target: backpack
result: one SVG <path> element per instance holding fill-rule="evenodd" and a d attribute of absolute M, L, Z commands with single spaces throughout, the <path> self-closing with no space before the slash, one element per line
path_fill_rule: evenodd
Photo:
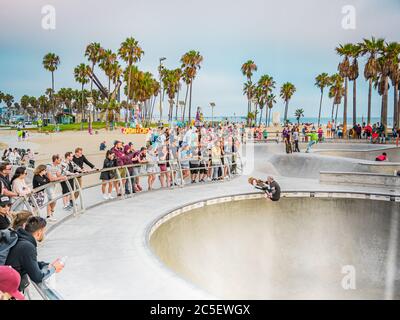
<path fill-rule="evenodd" d="M 5 265 L 10 249 L 17 243 L 18 239 L 18 235 L 14 230 L 8 229 L 3 229 L 5 230 L 0 230 L 0 265 Z"/>

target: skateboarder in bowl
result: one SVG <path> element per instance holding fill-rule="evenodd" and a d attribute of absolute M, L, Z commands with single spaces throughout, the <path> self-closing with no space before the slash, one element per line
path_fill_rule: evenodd
<path fill-rule="evenodd" d="M 250 177 L 248 181 L 251 184 L 256 188 L 265 192 L 265 198 L 274 201 L 278 201 L 280 200 L 280 196 L 281 190 L 280 185 L 276 182 L 272 176 L 269 176 L 265 182 L 261 180 Z"/>

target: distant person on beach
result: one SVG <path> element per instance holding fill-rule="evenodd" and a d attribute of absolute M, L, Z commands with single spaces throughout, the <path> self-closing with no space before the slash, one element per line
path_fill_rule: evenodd
<path fill-rule="evenodd" d="M 106 142 L 104 141 L 102 142 L 101 143 L 99 149 L 101 151 L 107 150 L 106 149 Z"/>

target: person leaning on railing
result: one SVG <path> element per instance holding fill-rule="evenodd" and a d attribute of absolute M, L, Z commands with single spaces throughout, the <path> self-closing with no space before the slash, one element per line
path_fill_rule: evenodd
<path fill-rule="evenodd" d="M 17 231 L 18 237 L 18 241 L 9 251 L 5 265 L 10 265 L 17 271 L 20 273 L 21 277 L 20 291 L 24 291 L 28 287 L 29 283 L 28 276 L 34 283 L 40 283 L 53 274 L 60 272 L 63 268 L 63 266 L 58 259 L 51 264 L 44 262 L 37 261 L 37 243 L 43 241 L 45 233 L 46 220 L 40 217 L 30 217 L 26 223 L 25 229 L 19 228 Z"/>
<path fill-rule="evenodd" d="M 105 170 L 107 171 L 102 171 L 100 175 L 100 179 L 103 183 L 101 188 L 104 200 L 113 199 L 112 192 L 113 184 L 117 187 L 115 182 L 111 181 L 116 178 L 116 175 L 115 170 Z M 106 153 L 106 157 L 103 163 L 103 170 L 112 168 L 116 167 L 115 154 L 110 150 L 109 149 Z M 108 183 L 108 192 L 106 192 L 107 185 Z"/>
<path fill-rule="evenodd" d="M 10 180 L 10 176 L 12 169 L 12 165 L 8 162 L 4 162 L 0 164 L 0 195 L 2 195 L 7 196 L 11 198 L 14 197 L 18 197 L 18 195 L 16 192 L 12 191 L 12 186 Z"/>
<path fill-rule="evenodd" d="M 47 178 L 47 169 L 45 165 L 39 165 L 34 171 L 33 182 L 32 180 L 32 185 L 34 189 L 38 188 L 47 184 L 51 181 Z M 33 193 L 33 196 L 39 208 L 40 208 L 44 205 L 45 199 L 45 189 L 41 190 Z"/>
<path fill-rule="evenodd" d="M 27 185 L 26 181 L 27 171 L 26 167 L 18 167 L 15 172 L 13 178 L 11 179 L 12 191 L 17 193 L 19 197 L 23 197 L 31 193 L 31 188 Z M 13 209 L 17 211 L 22 209 L 24 205 L 22 201 L 19 205 Z"/>

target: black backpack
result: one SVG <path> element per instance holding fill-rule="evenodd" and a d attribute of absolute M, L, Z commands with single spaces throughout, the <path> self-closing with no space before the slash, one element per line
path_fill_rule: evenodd
<path fill-rule="evenodd" d="M 14 230 L 8 229 L 3 229 L 5 230 L 0 230 L 0 265 L 5 265 L 10 249 L 17 243 L 18 239 L 18 235 Z"/>

